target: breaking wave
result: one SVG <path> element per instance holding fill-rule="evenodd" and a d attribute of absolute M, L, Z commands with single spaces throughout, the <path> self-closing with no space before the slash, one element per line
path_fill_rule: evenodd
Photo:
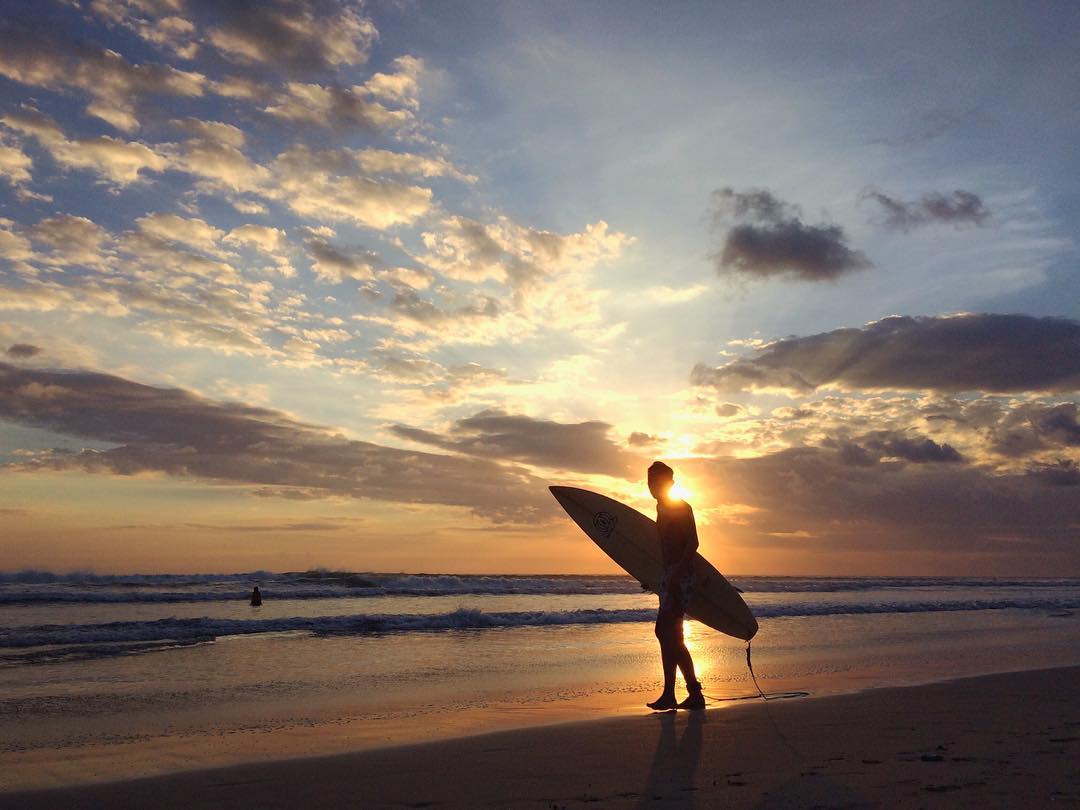
<path fill-rule="evenodd" d="M 182 644 L 211 641 L 220 637 L 290 632 L 330 635 L 358 635 L 475 630 L 653 621 L 654 609 L 589 609 L 558 611 L 487 612 L 477 609 L 460 609 L 451 612 L 431 615 L 403 614 L 365 614 L 346 616 L 300 617 L 243 620 L 216 618 L 172 618 L 149 621 L 130 621 L 93 624 L 61 624 L 26 626 L 0 630 L 0 648 L 67 647 L 74 645 L 126 644 L 133 645 Z M 1033 598 L 910 602 L 882 602 L 853 605 L 816 603 L 790 604 L 753 604 L 757 618 L 867 614 L 1020 609 L 1048 612 L 1080 609 L 1080 596 L 1057 599 Z"/>
<path fill-rule="evenodd" d="M 236 601 L 246 598 L 253 584 L 260 584 L 264 599 L 301 600 L 395 596 L 516 595 L 520 594 L 549 595 L 633 594 L 639 591 L 637 583 L 627 576 L 552 575 L 544 576 L 357 573 L 318 570 L 288 573 L 253 572 L 226 574 L 188 574 L 106 575 L 83 572 L 62 574 L 40 571 L 0 573 L 0 604 L 101 603 L 179 603 Z M 1079 587 L 1080 579 L 1023 579 L 900 577 L 856 578 L 731 576 L 730 580 L 745 593 L 827 593 L 968 588 L 1030 588 Z"/>

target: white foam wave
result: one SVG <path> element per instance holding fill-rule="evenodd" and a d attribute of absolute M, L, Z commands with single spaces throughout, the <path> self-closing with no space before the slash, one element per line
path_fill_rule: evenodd
<path fill-rule="evenodd" d="M 225 636 L 288 632 L 306 632 L 320 634 L 369 634 L 463 630 L 489 630 L 506 628 L 651 621 L 656 613 L 650 609 L 587 609 L 563 611 L 486 612 L 476 609 L 461 609 L 441 614 L 384 614 L 239 620 L 202 617 L 88 624 L 28 626 L 0 629 L 0 648 L 23 648 L 44 646 L 125 643 L 204 641 Z M 773 604 L 754 604 L 754 611 L 758 618 L 866 614 L 1020 609 L 1050 612 L 1080 609 L 1080 597 L 1059 599 L 1030 598 L 919 602 L 883 602 L 853 605 L 829 603 Z"/>
<path fill-rule="evenodd" d="M 0 574 L 0 604 L 95 603 L 145 603 L 238 601 L 247 597 L 253 584 L 259 584 L 266 600 L 299 600 L 398 596 L 509 595 L 587 595 L 636 593 L 639 585 L 627 576 L 553 576 L 392 574 L 316 571 L 275 574 L 263 571 L 228 574 L 204 574 L 102 575 L 84 572 L 65 574 L 37 571 Z M 732 582 L 747 594 L 953 590 L 983 588 L 1019 590 L 1027 588 L 1080 588 L 1080 579 L 921 578 L 895 577 L 859 578 L 781 577 L 732 577 Z"/>

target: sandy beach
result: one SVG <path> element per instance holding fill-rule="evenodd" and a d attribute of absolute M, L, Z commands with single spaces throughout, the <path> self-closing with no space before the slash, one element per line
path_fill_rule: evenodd
<path fill-rule="evenodd" d="M 730 704 L 700 713 L 668 713 L 520 730 L 332 757 L 272 761 L 85 787 L 0 795 L 1 808 L 118 807 L 197 808 L 332 806 L 571 807 L 584 804 L 607 806 L 844 807 L 1032 807 L 1080 805 L 1080 667 L 1010 673 L 827 697 Z"/>

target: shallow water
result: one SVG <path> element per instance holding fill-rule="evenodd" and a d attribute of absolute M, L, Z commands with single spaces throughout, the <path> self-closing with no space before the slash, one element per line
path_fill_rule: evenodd
<path fill-rule="evenodd" d="M 660 689 L 658 658 L 650 620 L 656 600 L 622 577 L 550 578 L 550 593 L 538 593 L 544 578 L 523 578 L 528 593 L 508 593 L 514 578 L 488 578 L 475 589 L 499 592 L 442 594 L 446 581 L 417 596 L 417 578 L 409 578 L 411 593 L 337 596 L 326 586 L 323 595 L 295 598 L 296 581 L 269 582 L 263 574 L 264 605 L 253 609 L 243 600 L 248 582 L 202 579 L 179 584 L 0 581 L 0 785 L 7 788 L 155 773 L 270 756 L 313 755 L 543 723 L 638 712 Z M 814 695 L 1080 662 L 1080 581 L 1024 582 L 735 578 L 762 623 L 752 651 L 760 686 L 768 692 L 806 691 Z M 688 621 L 687 638 L 707 693 L 713 700 L 754 695 L 742 643 Z M 217 600 L 168 601 L 216 591 Z M 137 589 L 143 601 L 117 601 Z M 91 599 L 71 601 L 70 594 L 90 592 Z"/>

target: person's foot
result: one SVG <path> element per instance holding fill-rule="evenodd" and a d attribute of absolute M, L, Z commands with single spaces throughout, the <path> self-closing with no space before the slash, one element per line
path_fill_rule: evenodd
<path fill-rule="evenodd" d="M 704 696 L 699 692 L 691 694 L 677 705 L 679 709 L 690 710 L 702 710 L 706 708 L 706 702 Z"/>
<path fill-rule="evenodd" d="M 647 703 L 647 707 L 655 711 L 665 711 L 677 709 L 679 705 L 676 701 L 674 695 L 665 693 L 655 701 Z"/>
<path fill-rule="evenodd" d="M 688 697 L 678 704 L 678 708 L 689 710 L 702 710 L 707 706 L 703 695 L 700 682 L 692 682 L 687 684 L 688 692 Z"/>

